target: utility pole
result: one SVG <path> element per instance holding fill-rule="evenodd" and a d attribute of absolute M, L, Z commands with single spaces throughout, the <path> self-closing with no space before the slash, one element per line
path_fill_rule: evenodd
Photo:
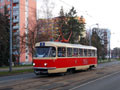
<path fill-rule="evenodd" d="M 111 41 L 110 43 L 111 31 L 109 34 L 109 61 L 111 61 L 111 50 L 110 45 Z"/>
<path fill-rule="evenodd" d="M 9 72 L 13 71 L 12 70 L 12 0 L 10 0 L 10 53 L 9 66 Z"/>

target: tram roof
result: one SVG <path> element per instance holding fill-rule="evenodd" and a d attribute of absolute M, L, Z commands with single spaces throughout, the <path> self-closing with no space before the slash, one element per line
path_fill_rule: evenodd
<path fill-rule="evenodd" d="M 75 44 L 65 43 L 60 42 L 48 41 L 44 41 L 42 42 L 36 43 L 35 47 L 36 46 L 54 46 L 61 47 L 65 47 L 78 48 L 89 49 L 93 49 L 98 50 L 96 48 L 92 46 L 88 46 L 79 44 Z"/>

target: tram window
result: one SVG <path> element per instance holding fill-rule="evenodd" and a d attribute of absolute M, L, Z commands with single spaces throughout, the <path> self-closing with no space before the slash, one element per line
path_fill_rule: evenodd
<path fill-rule="evenodd" d="M 92 56 L 95 56 L 95 50 L 92 50 Z"/>
<path fill-rule="evenodd" d="M 67 48 L 67 57 L 72 57 L 72 48 Z"/>
<path fill-rule="evenodd" d="M 64 47 L 58 47 L 58 57 L 66 57 L 66 48 Z"/>
<path fill-rule="evenodd" d="M 83 56 L 83 49 L 79 49 L 79 56 Z"/>
<path fill-rule="evenodd" d="M 84 49 L 84 56 L 87 56 L 87 49 Z"/>
<path fill-rule="evenodd" d="M 73 56 L 78 57 L 78 50 L 79 49 L 75 48 L 73 50 Z"/>
<path fill-rule="evenodd" d="M 95 56 L 97 56 L 97 50 L 95 50 Z"/>
<path fill-rule="evenodd" d="M 49 51 L 49 56 L 52 57 L 56 57 L 56 49 L 55 48 L 51 48 L 50 53 Z"/>
<path fill-rule="evenodd" d="M 56 48 L 55 47 L 51 47 L 47 46 L 49 47 L 46 46 L 44 47 L 36 47 L 35 49 L 35 53 L 34 57 L 41 57 L 39 58 L 46 57 L 56 57 Z"/>
<path fill-rule="evenodd" d="M 92 50 L 88 49 L 88 56 L 91 56 L 91 51 Z"/>

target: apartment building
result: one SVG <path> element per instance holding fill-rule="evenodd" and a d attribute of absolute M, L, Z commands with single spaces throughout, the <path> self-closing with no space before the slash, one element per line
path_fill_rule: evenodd
<path fill-rule="evenodd" d="M 59 31 L 60 28 L 59 26 L 58 23 L 61 18 L 61 17 L 55 17 L 50 19 L 40 19 L 38 20 L 39 25 L 42 27 L 40 29 L 41 34 L 45 34 L 46 33 L 49 34 L 49 37 L 48 38 L 49 38 L 49 40 L 52 40 L 54 38 L 54 39 L 57 39 L 59 35 L 57 35 Z M 80 17 L 76 17 L 76 18 L 80 23 L 84 23 L 85 24 L 85 18 L 83 18 L 83 16 Z M 86 36 L 86 31 L 82 32 L 82 34 L 83 36 L 82 37 L 85 37 Z M 78 40 L 76 40 L 77 43 L 80 40 L 81 37 L 79 36 Z M 62 18 L 64 18 L 65 19 L 64 15 Z M 50 37 L 50 38 L 49 37 Z"/>
<path fill-rule="evenodd" d="M 13 35 L 13 53 L 16 57 L 16 60 L 19 60 L 16 62 L 19 62 L 21 64 L 27 64 L 32 63 L 32 56 L 30 52 L 29 53 L 29 48 L 27 44 L 24 44 L 24 47 L 22 51 L 23 51 L 25 52 L 21 52 L 21 40 L 20 36 L 22 36 L 24 34 L 28 34 L 29 32 L 29 28 L 32 28 L 31 21 L 33 25 L 34 23 L 35 25 L 37 17 L 36 14 L 36 0 L 12 0 L 12 17 L 13 21 L 12 20 L 13 29 L 12 27 Z M 4 13 L 4 7 L 6 4 L 8 11 L 9 9 L 9 15 L 10 13 L 10 2 L 11 0 L 0 0 L 0 12 L 3 13 Z M 28 41 L 28 37 L 26 37 L 25 40 L 26 43 Z"/>

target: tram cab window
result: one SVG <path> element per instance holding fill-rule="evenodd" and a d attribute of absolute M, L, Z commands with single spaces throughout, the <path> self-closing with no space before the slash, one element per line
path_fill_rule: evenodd
<path fill-rule="evenodd" d="M 78 49 L 77 48 L 73 48 L 73 55 L 74 57 L 78 57 Z"/>
<path fill-rule="evenodd" d="M 84 49 L 84 56 L 87 56 L 87 49 Z"/>
<path fill-rule="evenodd" d="M 79 49 L 79 56 L 83 56 L 83 49 Z"/>
<path fill-rule="evenodd" d="M 67 48 L 67 57 L 72 57 L 72 48 Z"/>
<path fill-rule="evenodd" d="M 45 46 L 43 47 L 37 47 L 35 48 L 35 52 L 34 57 L 41 57 L 39 58 L 46 57 L 56 57 L 56 48 L 54 47 Z"/>
<path fill-rule="evenodd" d="M 66 48 L 64 47 L 58 47 L 58 57 L 66 57 Z"/>

